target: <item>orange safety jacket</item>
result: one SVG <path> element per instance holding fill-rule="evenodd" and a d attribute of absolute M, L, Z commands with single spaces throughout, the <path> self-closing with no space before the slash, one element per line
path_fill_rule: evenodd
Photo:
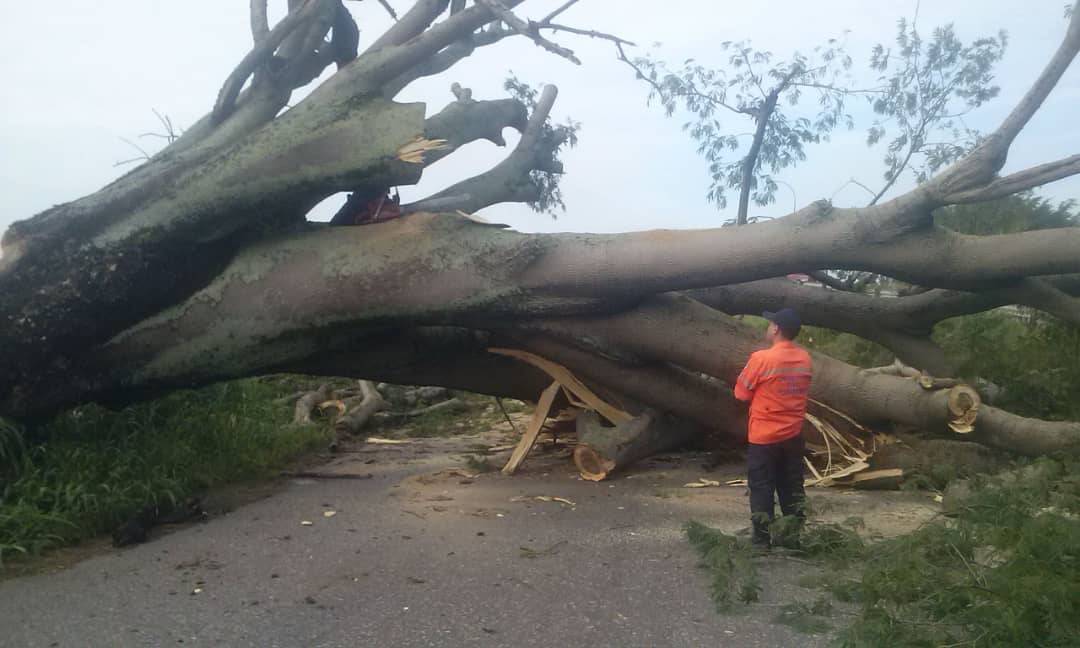
<path fill-rule="evenodd" d="M 812 365 L 809 353 L 801 347 L 788 340 L 777 340 L 771 348 L 754 352 L 736 382 L 734 393 L 739 400 L 750 401 L 748 439 L 750 443 L 759 444 L 776 443 L 796 436 L 801 432 L 812 373 Z"/>

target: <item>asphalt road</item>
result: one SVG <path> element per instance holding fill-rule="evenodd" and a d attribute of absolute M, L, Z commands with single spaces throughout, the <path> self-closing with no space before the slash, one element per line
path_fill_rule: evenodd
<path fill-rule="evenodd" d="M 516 477 L 486 474 L 470 479 L 439 469 L 463 463 L 446 440 L 409 447 L 383 446 L 347 456 L 326 470 L 373 475 L 371 479 L 292 479 L 275 495 L 129 549 L 111 550 L 56 573 L 0 581 L 0 646 L 255 646 L 259 647 L 446 646 L 823 646 L 828 638 L 808 636 L 773 622 L 780 604 L 817 596 L 793 583 L 810 567 L 777 557 L 762 559 L 765 589 L 760 603 L 734 614 L 717 614 L 708 597 L 706 579 L 680 529 L 691 517 L 732 532 L 746 526 L 745 497 L 742 488 L 683 489 L 683 482 L 705 475 L 693 459 L 656 463 L 627 478 L 596 484 L 579 480 L 566 459 L 532 457 Z M 563 497 L 574 504 L 528 499 L 537 495 Z"/>

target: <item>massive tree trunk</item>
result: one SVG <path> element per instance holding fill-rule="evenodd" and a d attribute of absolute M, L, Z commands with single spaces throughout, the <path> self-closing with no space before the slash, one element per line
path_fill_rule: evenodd
<path fill-rule="evenodd" d="M 568 28 L 548 17 L 530 24 L 510 13 L 520 1 L 467 3 L 421 0 L 356 60 L 342 60 L 327 20 L 341 0 L 291 1 L 289 17 L 270 30 L 254 2 L 254 49 L 229 76 L 211 113 L 150 161 L 97 193 L 17 223 L 5 234 L 0 262 L 0 415 L 33 421 L 85 401 L 122 402 L 177 387 L 279 371 L 438 385 L 534 400 L 551 381 L 533 366 L 486 351 L 490 347 L 517 347 L 560 362 L 589 383 L 661 412 L 652 422 L 674 415 L 741 440 L 743 414 L 727 387 L 758 342 L 758 334 L 729 316 L 788 305 L 801 309 L 806 321 L 877 341 L 917 368 L 945 378 L 953 369 L 926 336 L 934 322 L 1007 304 L 1021 304 L 1079 323 L 1080 228 L 973 237 L 934 226 L 930 214 L 939 207 L 995 199 L 1080 172 L 1080 155 L 998 178 L 1011 143 L 1046 98 L 1080 47 L 1080 17 L 1074 16 L 1060 48 L 1004 123 L 965 158 L 915 189 L 883 204 L 849 210 L 820 200 L 776 221 L 736 228 L 607 234 L 523 234 L 482 222 L 468 212 L 506 201 L 545 202 L 563 169 L 556 154 L 572 133 L 550 126 L 556 91 L 547 86 L 531 107 L 512 99 L 480 101 L 454 83 L 454 101 L 436 115 L 392 98 L 413 79 L 447 70 L 463 58 L 508 37 L 526 37 L 574 61 L 573 54 L 543 37 L 541 31 L 571 31 L 625 43 L 613 36 Z M 947 394 L 910 378 L 871 372 L 816 354 L 812 397 L 868 424 L 899 424 L 951 437 L 962 427 Z M 353 228 L 307 223 L 305 213 L 316 203 L 339 190 L 379 196 L 390 186 L 417 182 L 427 165 L 480 138 L 502 145 L 504 126 L 523 134 L 503 164 L 402 209 L 402 217 Z M 1080 423 L 1033 421 L 982 405 L 967 440 L 1026 454 L 1080 450 Z M 779 276 L 827 268 L 874 272 L 925 287 L 923 294 L 889 300 L 791 284 Z M 282 113 L 292 91 L 311 81 L 333 60 L 340 70 L 301 102 Z M 616 464 L 677 440 L 655 434 L 646 442 L 610 449 Z"/>

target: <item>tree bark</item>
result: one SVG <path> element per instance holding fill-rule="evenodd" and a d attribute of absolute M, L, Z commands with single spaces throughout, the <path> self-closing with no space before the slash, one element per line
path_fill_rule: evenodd
<path fill-rule="evenodd" d="M 757 343 L 757 334 L 704 303 L 731 311 L 765 309 L 789 298 L 813 320 L 877 340 L 921 368 L 946 374 L 947 365 L 924 338 L 935 319 L 1003 303 L 1022 303 L 1077 323 L 1080 307 L 1068 278 L 1080 274 L 1080 227 L 994 236 L 967 236 L 933 226 L 931 212 L 944 205 L 987 200 L 1080 172 L 1076 156 L 997 178 L 1012 142 L 1049 94 L 1080 48 L 1080 16 L 1074 15 L 1063 43 L 1014 111 L 971 154 L 908 193 L 870 207 L 843 210 L 821 200 L 773 222 L 737 228 L 609 234 L 520 234 L 457 214 L 508 200 L 534 200 L 536 172 L 560 173 L 558 132 L 548 124 L 555 88 L 545 88 L 531 116 L 516 101 L 473 101 L 468 90 L 453 85 L 457 101 L 426 120 L 424 106 L 389 101 L 404 83 L 457 62 L 475 48 L 536 27 L 507 13 L 522 0 L 472 4 L 419 0 L 393 27 L 303 100 L 282 113 L 293 90 L 313 79 L 328 65 L 327 17 L 334 1 L 292 2 L 286 23 L 264 30 L 263 3 L 254 3 L 254 48 L 224 84 L 218 107 L 160 154 L 99 192 L 16 224 L 4 235 L 0 275 L 0 415 L 41 418 L 88 399 L 119 401 L 226 378 L 286 371 L 436 385 L 533 400 L 551 381 L 533 366 L 485 351 L 507 340 L 559 360 L 587 380 L 639 403 L 741 436 L 738 410 L 717 379 L 731 382 Z M 362 227 L 326 227 L 303 221 L 311 205 L 336 192 L 415 183 L 426 165 L 481 137 L 501 144 L 504 125 L 523 131 L 518 147 L 497 167 L 403 211 L 439 209 Z M 861 421 L 910 426 L 950 435 L 949 391 L 927 391 L 910 379 L 872 374 L 817 354 L 812 395 Z M 1033 421 L 982 405 L 968 439 L 1026 454 L 1080 450 L 1080 423 Z M 760 280 L 815 268 L 875 272 L 932 289 L 922 295 L 887 302 L 801 292 Z M 617 465 L 659 441 L 647 425 L 612 451 Z M 669 293 L 694 290 L 699 301 Z"/>
<path fill-rule="evenodd" d="M 599 418 L 591 411 L 582 412 L 578 417 L 578 441 L 574 451 L 574 462 L 583 478 L 592 481 L 601 481 L 616 472 L 621 472 L 640 459 L 680 447 L 700 434 L 700 428 L 687 422 L 650 410 L 629 421 L 610 427 L 602 425 Z"/>
<path fill-rule="evenodd" d="M 360 402 L 350 406 L 334 423 L 335 435 L 339 438 L 342 433 L 357 436 L 378 411 L 385 409 L 387 405 L 385 401 L 375 388 L 373 383 L 368 380 L 360 381 L 361 395 Z"/>
<path fill-rule="evenodd" d="M 692 370 L 716 376 L 732 384 L 752 351 L 761 348 L 760 333 L 736 320 L 685 297 L 664 296 L 650 299 L 633 311 L 608 317 L 547 320 L 534 326 L 565 341 L 589 337 L 650 359 L 662 359 Z M 901 424 L 939 435 L 950 436 L 949 390 L 928 391 L 910 379 L 871 373 L 818 353 L 812 353 L 814 373 L 809 395 L 843 412 L 866 425 Z M 981 406 L 972 433 L 965 437 L 993 447 L 1031 456 L 1061 452 L 1080 453 L 1080 423 L 1043 421 L 1016 416 L 992 407 Z"/>
<path fill-rule="evenodd" d="M 782 84 L 765 96 L 762 104 L 755 115 L 757 123 L 750 148 L 742 163 L 739 201 L 736 221 L 736 225 L 744 225 L 748 223 L 749 198 L 754 180 L 754 172 L 757 165 L 760 152 L 769 123 L 775 110 L 779 95 L 790 79 L 790 75 Z"/>

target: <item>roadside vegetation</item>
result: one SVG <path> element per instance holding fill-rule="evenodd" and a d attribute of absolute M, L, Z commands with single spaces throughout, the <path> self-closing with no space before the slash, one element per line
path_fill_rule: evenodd
<path fill-rule="evenodd" d="M 300 376 L 276 376 L 241 380 L 176 393 L 114 411 L 91 404 L 65 413 L 31 433 L 0 418 L 0 563 L 107 534 L 149 506 L 174 507 L 215 487 L 275 475 L 287 464 L 308 453 L 326 450 L 333 435 L 330 418 L 317 416 L 313 425 L 292 425 L 294 395 L 324 381 Z M 416 406 L 392 400 L 364 432 L 374 435 L 410 438 L 454 435 L 504 422 L 504 415 L 493 398 L 460 393 L 460 407 L 434 410 L 419 417 L 404 414 Z M 469 456 L 471 469 L 481 472 L 495 469 L 485 458 Z M 519 412 L 525 405 L 509 399 L 501 405 L 508 412 Z M 354 382 L 342 379 L 333 382 L 345 386 Z"/>
<path fill-rule="evenodd" d="M 329 432 L 326 426 L 295 426 L 284 424 L 291 419 L 291 406 L 276 399 L 289 391 L 279 381 L 251 379 L 219 384 L 194 391 L 177 392 L 160 399 L 113 411 L 92 404 L 69 411 L 34 432 L 32 437 L 13 424 L 0 424 L 0 561 L 69 544 L 109 532 L 146 506 L 178 503 L 215 485 L 266 476 L 302 453 L 325 446 Z"/>
<path fill-rule="evenodd" d="M 997 476 L 981 476 L 973 479 L 964 496 L 948 506 L 949 516 L 942 515 L 907 535 L 868 542 L 859 536 L 860 519 L 853 518 L 840 525 L 810 521 L 794 548 L 782 552 L 819 567 L 799 583 L 808 589 L 806 595 L 783 606 L 775 619 L 808 633 L 833 633 L 837 645 L 848 647 L 877 646 L 1045 646 L 1075 646 L 1080 632 L 1080 461 L 1043 458 Z M 748 541 L 692 522 L 686 528 L 688 540 L 699 553 L 710 580 L 711 595 L 720 610 L 729 611 L 758 600 L 760 559 L 753 558 Z M 781 564 L 784 556 L 765 559 Z"/>

